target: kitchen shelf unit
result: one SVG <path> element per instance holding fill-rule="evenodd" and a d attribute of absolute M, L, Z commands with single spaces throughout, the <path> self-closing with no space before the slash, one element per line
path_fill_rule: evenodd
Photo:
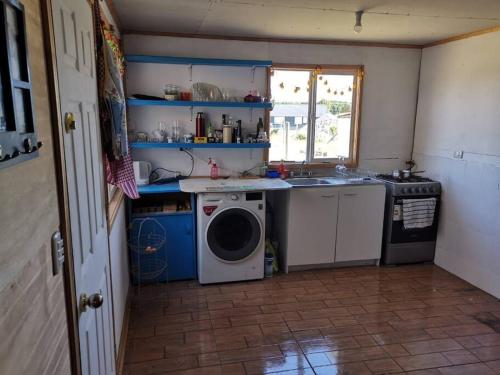
<path fill-rule="evenodd" d="M 170 149 L 195 149 L 193 148 L 202 149 L 267 149 L 271 147 L 271 143 L 206 143 L 202 144 L 192 143 L 175 143 L 153 142 L 131 142 L 130 145 L 132 149 L 161 149 L 165 148 Z"/>

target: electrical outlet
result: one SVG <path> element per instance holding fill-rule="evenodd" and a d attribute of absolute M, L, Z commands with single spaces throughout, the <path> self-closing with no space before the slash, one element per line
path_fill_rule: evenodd
<path fill-rule="evenodd" d="M 456 159 L 463 159 L 464 153 L 464 151 L 462 150 L 456 150 L 458 151 L 454 151 L 453 157 Z"/>

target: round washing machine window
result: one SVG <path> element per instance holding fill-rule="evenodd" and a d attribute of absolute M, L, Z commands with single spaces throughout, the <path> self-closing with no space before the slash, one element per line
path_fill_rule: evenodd
<path fill-rule="evenodd" d="M 248 257 L 255 251 L 260 242 L 262 233 L 261 225 L 255 215 L 246 209 L 236 208 L 229 208 L 218 213 L 209 223 L 206 234 L 209 248 L 217 257 L 225 261 L 239 261 Z"/>

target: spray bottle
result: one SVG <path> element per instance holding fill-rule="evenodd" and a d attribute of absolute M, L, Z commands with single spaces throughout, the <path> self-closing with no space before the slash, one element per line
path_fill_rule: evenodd
<path fill-rule="evenodd" d="M 218 179 L 219 169 L 215 161 L 211 158 L 209 158 L 209 160 L 208 164 L 212 166 L 213 167 L 211 167 L 210 178 L 214 180 Z"/>

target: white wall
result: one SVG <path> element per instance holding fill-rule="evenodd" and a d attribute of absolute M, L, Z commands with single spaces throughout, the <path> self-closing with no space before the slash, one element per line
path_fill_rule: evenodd
<path fill-rule="evenodd" d="M 125 313 L 129 284 L 128 250 L 127 241 L 125 207 L 124 201 L 119 208 L 114 222 L 109 234 L 110 252 L 110 259 L 111 275 L 113 298 L 113 313 L 115 329 L 115 334 L 116 350 L 118 350 L 123 327 L 123 319 Z"/>
<path fill-rule="evenodd" d="M 365 65 L 365 78 L 363 99 L 360 148 L 360 167 L 383 171 L 402 167 L 411 154 L 419 69 L 421 51 L 417 49 L 400 49 L 280 43 L 230 41 L 151 36 L 125 35 L 124 40 L 126 53 L 131 54 L 169 55 L 177 56 L 271 60 L 277 63 L 332 64 Z M 211 155 L 220 160 L 227 168 L 239 170 L 254 165 L 260 161 L 260 153 L 254 150 L 251 156 L 250 151 L 228 154 L 225 150 Z M 129 73 L 128 90 L 129 94 L 141 84 L 150 85 L 152 79 L 144 69 L 129 63 Z M 154 163 L 163 163 L 163 166 L 178 165 L 179 155 L 173 151 L 162 150 L 154 156 L 151 151 L 142 153 L 135 157 L 145 159 L 154 158 Z M 155 128 L 158 118 L 148 117 L 144 111 L 139 115 L 132 113 L 138 109 L 133 109 L 129 111 L 133 126 Z M 163 75 L 156 75 L 149 90 L 159 90 L 168 82 Z M 192 81 L 201 80 L 211 82 L 213 77 L 199 76 Z M 133 73 L 137 73 L 140 68 L 140 79 L 145 79 L 142 83 L 135 80 Z M 196 173 L 207 174 L 208 169 L 204 169 L 200 166 Z M 161 116 L 162 109 L 154 109 L 157 117 Z M 155 68 L 148 64 L 147 69 L 165 69 Z M 243 79 L 248 81 L 248 73 L 241 73 L 246 75 Z M 183 171 L 188 166 L 182 161 Z M 203 158 L 210 156 L 204 151 Z M 183 75 L 187 75 L 185 67 Z M 156 96 L 161 92 L 155 91 Z M 183 116 L 187 116 L 186 109 Z"/>
<path fill-rule="evenodd" d="M 427 170 L 426 175 L 441 181 L 443 188 L 443 210 L 441 214 L 435 262 L 440 266 L 494 295 L 500 298 L 500 33 L 498 32 L 425 49 L 423 52 L 414 154 L 419 169 Z M 453 159 L 453 151 L 464 151 L 464 159 Z"/>

